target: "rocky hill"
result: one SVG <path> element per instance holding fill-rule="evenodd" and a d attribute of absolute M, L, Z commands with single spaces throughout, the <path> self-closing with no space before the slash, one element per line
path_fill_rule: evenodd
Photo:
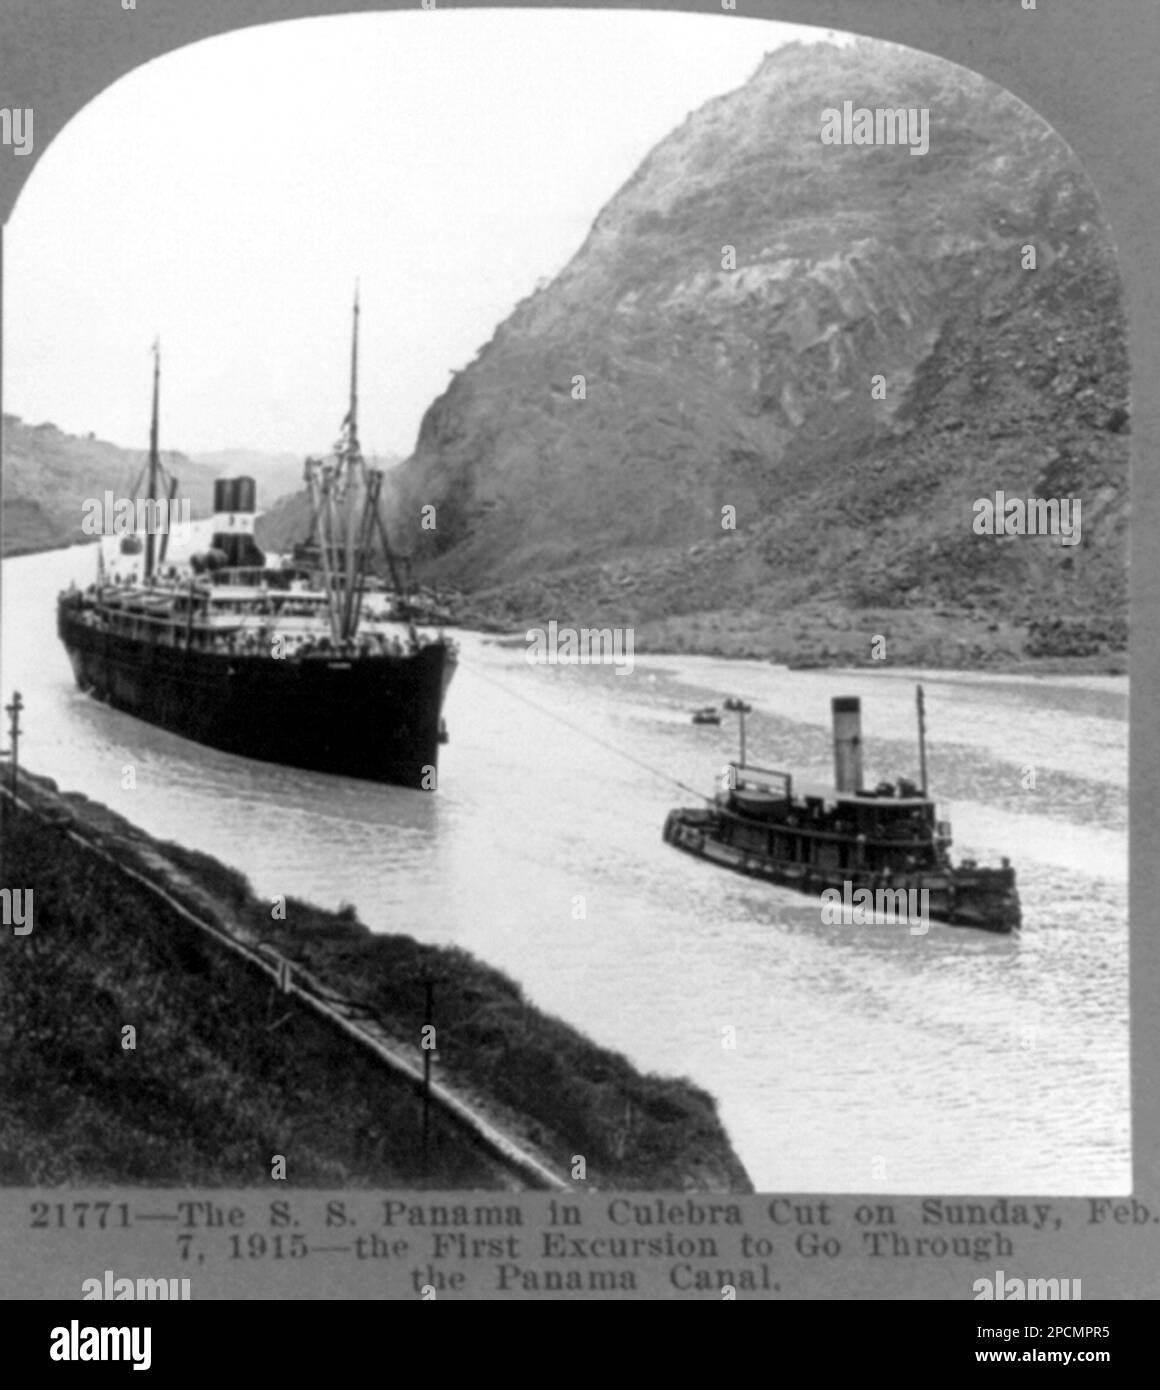
<path fill-rule="evenodd" d="M 399 473 L 401 544 L 421 556 L 424 577 L 471 591 L 476 614 L 504 622 L 636 623 L 639 644 L 826 660 L 868 658 L 871 633 L 893 638 L 892 657 L 956 664 L 1070 653 L 1105 655 L 1125 646 L 1129 387 L 1125 324 L 1114 250 L 1095 196 L 1072 152 L 1037 115 L 1001 89 L 939 59 L 867 40 L 846 48 L 793 45 L 770 55 L 742 89 L 705 104 L 659 145 L 597 217 L 583 248 L 552 282 L 524 301 L 425 414 L 415 453 Z M 972 503 L 1001 489 L 1009 496 L 1082 497 L 1082 542 L 974 535 Z M 917 158 L 905 148 L 822 144 L 821 111 L 849 100 L 856 106 L 930 108 L 929 153 Z M 436 504 L 437 531 L 419 530 L 420 507 Z M 723 507 L 736 508 L 736 529 L 722 528 Z M 1024 246 L 1035 246 L 1036 268 L 1024 269 Z M 884 400 L 871 394 L 876 375 L 885 378 Z"/>
<path fill-rule="evenodd" d="M 135 495 L 131 490 L 148 458 L 146 451 L 125 449 L 91 435 L 83 437 L 66 434 L 51 422 L 28 426 L 17 415 L 3 415 L 3 505 L 0 520 L 0 554 L 9 555 L 66 545 L 85 539 L 81 528 L 85 498 L 103 499 L 106 490 L 112 490 L 118 497 Z M 165 467 L 179 480 L 181 497 L 189 497 L 193 517 L 208 515 L 211 506 L 214 471 L 175 451 L 163 450 L 161 456 Z"/>
<path fill-rule="evenodd" d="M 110 488 L 118 496 L 134 495 L 130 491 L 148 457 L 144 451 L 125 449 L 92 436 L 72 436 L 48 422 L 29 427 L 17 415 L 4 415 L 2 554 L 17 554 L 80 541 L 83 499 L 102 496 Z M 255 478 L 259 508 L 267 508 L 301 490 L 303 458 L 289 453 L 270 454 L 248 449 L 233 449 L 189 456 L 176 451 L 162 451 L 162 460 L 181 483 L 181 496 L 189 496 L 194 517 L 208 515 L 212 506 L 213 479 L 243 475 Z M 288 509 L 296 519 L 305 508 L 305 501 Z M 393 455 L 385 462 L 391 465 L 399 461 Z"/>

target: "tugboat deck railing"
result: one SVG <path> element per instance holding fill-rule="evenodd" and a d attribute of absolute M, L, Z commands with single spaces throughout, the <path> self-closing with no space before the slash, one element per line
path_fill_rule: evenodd
<path fill-rule="evenodd" d="M 717 812 L 722 816 L 739 824 L 779 834 L 819 841 L 842 844 L 856 844 L 858 836 L 847 831 L 823 830 L 800 824 L 793 824 L 783 821 L 759 820 L 721 806 Z M 932 833 L 918 839 L 864 835 L 862 844 L 900 850 L 911 848 L 928 848 L 940 838 Z"/>

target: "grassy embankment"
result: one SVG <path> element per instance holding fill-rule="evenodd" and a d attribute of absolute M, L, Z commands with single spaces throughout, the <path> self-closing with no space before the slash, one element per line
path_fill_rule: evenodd
<path fill-rule="evenodd" d="M 424 1173 L 416 1090 L 199 932 L 139 885 L 41 820 L 8 812 L 4 829 L 3 883 L 34 890 L 35 928 L 27 937 L 0 931 L 0 1044 L 6 1061 L 0 1097 L 0 1181 L 11 1183 L 250 1185 L 268 1182 L 272 1155 L 286 1155 L 291 1184 L 517 1188 L 520 1178 L 450 1125 L 436 1125 L 429 1169 Z M 436 1079 L 565 1178 L 575 1154 L 587 1160 L 587 1186 L 749 1191 L 709 1096 L 687 1082 L 640 1075 L 624 1060 L 526 1003 L 517 984 L 462 951 L 427 947 L 403 935 L 372 935 L 348 913 L 330 914 L 290 899 L 285 921 L 274 920 L 240 875 L 206 856 L 153 841 L 126 821 L 83 797 L 58 795 L 46 779 L 27 779 L 23 793 L 43 811 L 62 813 L 120 862 L 147 874 L 182 904 L 252 946 L 264 940 L 356 1005 L 417 1062 L 426 979 L 435 980 Z M 136 1050 L 121 1048 L 123 1025 L 137 1028 Z"/>

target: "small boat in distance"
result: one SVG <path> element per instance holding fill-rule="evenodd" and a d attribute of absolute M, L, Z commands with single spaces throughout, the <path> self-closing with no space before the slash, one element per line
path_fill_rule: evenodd
<path fill-rule="evenodd" d="M 714 705 L 700 708 L 693 712 L 692 723 L 696 725 L 710 725 L 719 726 L 722 721 L 720 712 Z"/>
<path fill-rule="evenodd" d="M 853 696 L 832 699 L 835 786 L 814 786 L 796 782 L 790 773 L 747 767 L 743 758 L 725 769 L 725 785 L 707 808 L 674 808 L 666 819 L 662 838 L 675 847 L 741 873 L 819 896 L 820 901 L 889 903 L 892 912 L 921 900 L 924 918 L 1008 934 L 1020 926 L 1021 912 L 1013 868 L 1005 857 L 999 867 L 980 867 L 972 859 L 951 863 L 951 825 L 936 819 L 936 804 L 927 795 L 922 687 L 918 688 L 921 787 L 906 779 L 878 783 L 872 791 L 863 786 L 860 700 Z M 740 709 L 744 748 L 744 708 Z"/>

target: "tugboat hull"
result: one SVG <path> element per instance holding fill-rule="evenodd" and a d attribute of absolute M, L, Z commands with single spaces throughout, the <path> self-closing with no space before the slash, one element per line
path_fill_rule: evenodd
<path fill-rule="evenodd" d="M 898 873 L 885 880 L 882 876 L 861 872 L 852 868 L 826 868 L 815 864 L 786 860 L 729 843 L 725 836 L 726 820 L 714 810 L 684 807 L 668 813 L 662 838 L 674 847 L 740 873 L 816 896 L 829 888 L 841 893 L 859 889 L 927 892 L 929 919 L 954 926 L 975 928 L 1006 934 L 1017 929 L 1022 921 L 1013 868 L 948 867 L 928 872 Z"/>
<path fill-rule="evenodd" d="M 319 656 L 279 660 L 265 656 L 220 653 L 149 642 L 106 631 L 85 621 L 77 606 L 61 603 L 57 625 L 78 685 L 109 705 L 172 732 L 229 753 L 290 766 L 414 788 L 433 788 L 440 741 L 441 706 L 455 665 L 451 647 L 436 641 L 409 655 L 377 655 L 330 659 Z"/>

